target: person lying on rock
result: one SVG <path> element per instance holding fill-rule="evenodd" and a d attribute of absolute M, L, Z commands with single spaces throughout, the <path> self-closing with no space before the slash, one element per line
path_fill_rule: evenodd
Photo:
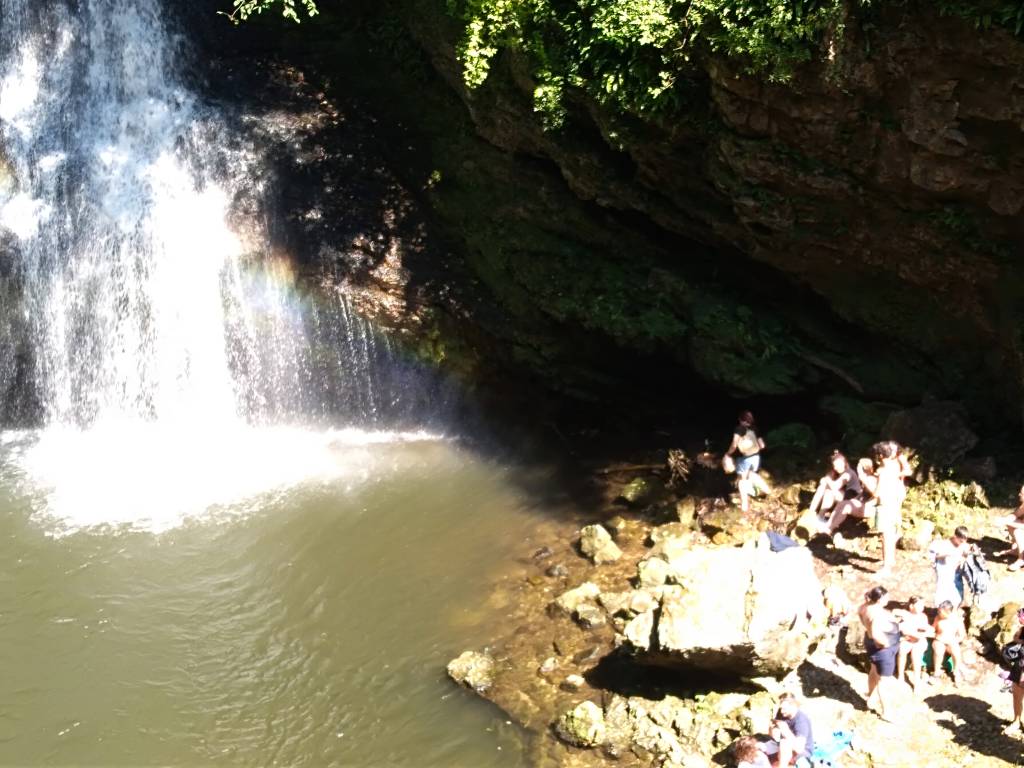
<path fill-rule="evenodd" d="M 903 681 L 908 657 L 910 662 L 909 682 L 915 691 L 919 689 L 921 678 L 921 670 L 924 665 L 924 658 L 928 640 L 934 633 L 924 609 L 924 602 L 918 595 L 909 598 L 907 610 L 896 609 L 891 612 L 901 621 L 899 627 L 901 635 L 897 665 L 897 679 Z"/>
<path fill-rule="evenodd" d="M 964 584 L 962 568 L 967 556 L 973 549 L 967 529 L 962 526 L 958 526 L 951 537 L 937 540 L 930 545 L 928 552 L 935 570 L 936 580 L 935 605 L 939 605 L 947 601 L 955 608 L 959 608 L 964 598 Z"/>
<path fill-rule="evenodd" d="M 951 660 L 954 686 L 958 687 L 962 676 L 962 670 L 961 643 L 966 636 L 966 632 L 962 616 L 959 610 L 955 610 L 951 602 L 945 601 L 939 605 L 937 615 L 933 625 L 934 633 L 934 638 L 932 642 L 933 654 L 933 676 L 938 676 L 947 653 Z"/>
<path fill-rule="evenodd" d="M 812 727 L 810 719 L 801 709 L 797 697 L 785 692 L 780 699 L 779 707 L 771 734 L 778 746 L 777 767 L 784 768 L 795 765 L 799 768 L 809 768 L 814 747 Z"/>
<path fill-rule="evenodd" d="M 1009 571 L 1016 571 L 1024 567 L 1024 486 L 1022 486 L 1018 494 L 1018 506 L 1012 514 L 999 519 L 1000 524 L 1006 529 L 1010 544 L 1010 548 L 1000 553 L 1000 555 L 1011 555 L 1015 558 L 1013 563 L 1009 566 Z"/>
<path fill-rule="evenodd" d="M 733 755 L 736 761 L 736 768 L 771 768 L 771 764 L 767 755 L 763 750 L 760 742 L 754 736 L 744 736 L 737 740 L 732 747 Z"/>
<path fill-rule="evenodd" d="M 739 415 L 738 424 L 734 431 L 730 445 L 725 455 L 730 461 L 735 453 L 738 457 L 734 463 L 737 480 L 737 489 L 740 497 L 741 509 L 745 512 L 749 510 L 749 499 L 758 492 L 768 494 L 770 490 L 767 484 L 758 473 L 760 466 L 760 453 L 765 447 L 764 441 L 757 433 L 754 418 L 750 411 L 744 411 Z"/>
<path fill-rule="evenodd" d="M 885 678 L 891 679 L 895 676 L 897 658 L 900 644 L 900 630 L 895 616 L 887 609 L 885 599 L 888 592 L 884 586 L 877 586 L 865 593 L 865 600 L 857 611 L 865 630 L 865 648 L 870 660 L 866 704 L 870 708 L 874 693 L 878 694 L 878 714 L 884 720 L 891 722 L 886 703 L 888 683 Z"/>

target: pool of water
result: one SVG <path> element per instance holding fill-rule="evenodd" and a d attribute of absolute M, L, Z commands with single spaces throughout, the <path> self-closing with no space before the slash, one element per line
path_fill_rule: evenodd
<path fill-rule="evenodd" d="M 522 547 L 541 513 L 508 468 L 480 459 L 454 442 L 422 436 L 315 435 L 293 440 L 253 433 L 245 444 L 192 435 L 192 451 L 155 451 L 138 442 L 113 450 L 110 435 L 99 442 L 26 433 L 3 436 L 0 496 L 0 765 L 111 765 L 520 766 L 529 760 L 528 739 L 485 702 L 451 684 L 443 674 L 446 662 L 466 648 L 482 646 L 493 631 L 484 601 L 503 559 Z M 219 466 L 228 485 L 216 485 Z"/>

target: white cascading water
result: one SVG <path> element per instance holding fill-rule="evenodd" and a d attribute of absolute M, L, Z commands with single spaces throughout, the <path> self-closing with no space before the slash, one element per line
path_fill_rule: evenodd
<path fill-rule="evenodd" d="M 37 492 L 40 515 L 60 521 L 66 531 L 97 523 L 165 528 L 215 507 L 226 507 L 306 479 L 352 472 L 352 462 L 340 460 L 337 447 L 397 437 L 380 431 L 398 409 L 403 378 L 381 370 L 389 351 L 338 297 L 330 303 L 301 298 L 286 262 L 266 260 L 259 223 L 250 221 L 240 233 L 227 225 L 233 198 L 247 182 L 260 158 L 234 149 L 216 113 L 202 105 L 177 74 L 184 53 L 167 30 L 160 0 L 80 0 L 76 1 L 0 0 L 0 257 L 9 262 L 0 274 L 2 322 L 4 414 L 31 414 L 41 431 L 5 433 L 8 462 Z M 341 423 L 376 431 L 328 430 Z"/>

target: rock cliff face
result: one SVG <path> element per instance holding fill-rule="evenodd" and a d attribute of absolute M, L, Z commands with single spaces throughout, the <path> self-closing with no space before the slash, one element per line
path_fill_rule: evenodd
<path fill-rule="evenodd" d="M 461 29 L 437 0 L 402 0 L 386 7 L 325 8 L 326 19 L 272 45 L 339 91 L 359 92 L 385 121 L 402 122 L 411 151 L 401 172 L 410 198 L 431 221 L 408 251 L 421 260 L 459 265 L 418 293 L 417 306 L 433 306 L 447 323 L 424 326 L 451 359 L 457 336 L 460 356 L 492 369 L 526 371 L 547 388 L 586 399 L 651 380 L 651 373 L 736 395 L 849 395 L 868 401 L 915 403 L 925 394 L 964 400 L 976 416 L 1019 420 L 1024 368 L 1020 334 L 1024 312 L 1024 271 L 1019 252 L 1024 237 L 1024 43 L 1002 30 L 980 31 L 912 4 L 877 12 L 868 22 L 849 24 L 819 65 L 809 65 L 786 85 L 764 83 L 723 58 L 703 57 L 690 77 L 690 102 L 677 120 L 637 120 L 611 114 L 579 96 L 570 97 L 570 120 L 561 130 L 545 131 L 532 109 L 533 82 L 525 59 L 503 53 L 484 87 L 467 91 L 455 53 Z"/>
<path fill-rule="evenodd" d="M 741 263 L 732 285 L 739 296 L 750 296 L 760 274 L 746 260 L 768 265 L 794 287 L 783 301 L 804 301 L 796 286 L 811 289 L 841 320 L 921 354 L 918 377 L 893 379 L 872 360 L 861 365 L 849 339 L 822 343 L 802 360 L 836 375 L 848 386 L 886 397 L 909 395 L 920 388 L 961 392 L 982 377 L 1014 408 L 1019 400 L 1022 279 L 1019 249 L 1024 239 L 1024 44 L 1002 30 L 975 31 L 961 21 L 892 10 L 874 21 L 870 32 L 851 24 L 827 63 L 802 71 L 790 85 L 773 85 L 740 74 L 734 63 L 712 58 L 703 60 L 702 96 L 685 119 L 672 123 L 625 123 L 587 102 L 576 105 L 574 131 L 544 132 L 529 113 L 531 84 L 522 61 L 506 60 L 494 83 L 469 93 L 461 84 L 448 28 L 430 22 L 439 16 L 425 11 L 410 17 L 410 24 L 440 72 L 463 97 L 481 135 L 507 151 L 552 159 L 575 194 L 607 209 L 639 213 L 661 229 L 714 248 L 721 260 Z M 677 251 L 670 256 L 682 271 L 691 255 Z M 694 365 L 701 370 L 702 350 L 691 349 Z M 580 141 L 579 131 L 590 132 L 590 141 Z"/>

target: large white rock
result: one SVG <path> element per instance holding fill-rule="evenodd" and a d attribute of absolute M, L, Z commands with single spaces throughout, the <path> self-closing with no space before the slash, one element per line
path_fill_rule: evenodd
<path fill-rule="evenodd" d="M 645 625 L 635 619 L 626 629 L 624 647 L 633 649 L 641 661 L 658 665 L 701 669 L 746 677 L 781 676 L 798 666 L 823 631 L 825 611 L 819 582 L 814 571 L 810 552 L 804 548 L 791 548 L 777 554 L 761 548 L 690 549 L 669 561 L 679 585 L 662 588 L 661 611 L 649 637 L 644 636 Z"/>

